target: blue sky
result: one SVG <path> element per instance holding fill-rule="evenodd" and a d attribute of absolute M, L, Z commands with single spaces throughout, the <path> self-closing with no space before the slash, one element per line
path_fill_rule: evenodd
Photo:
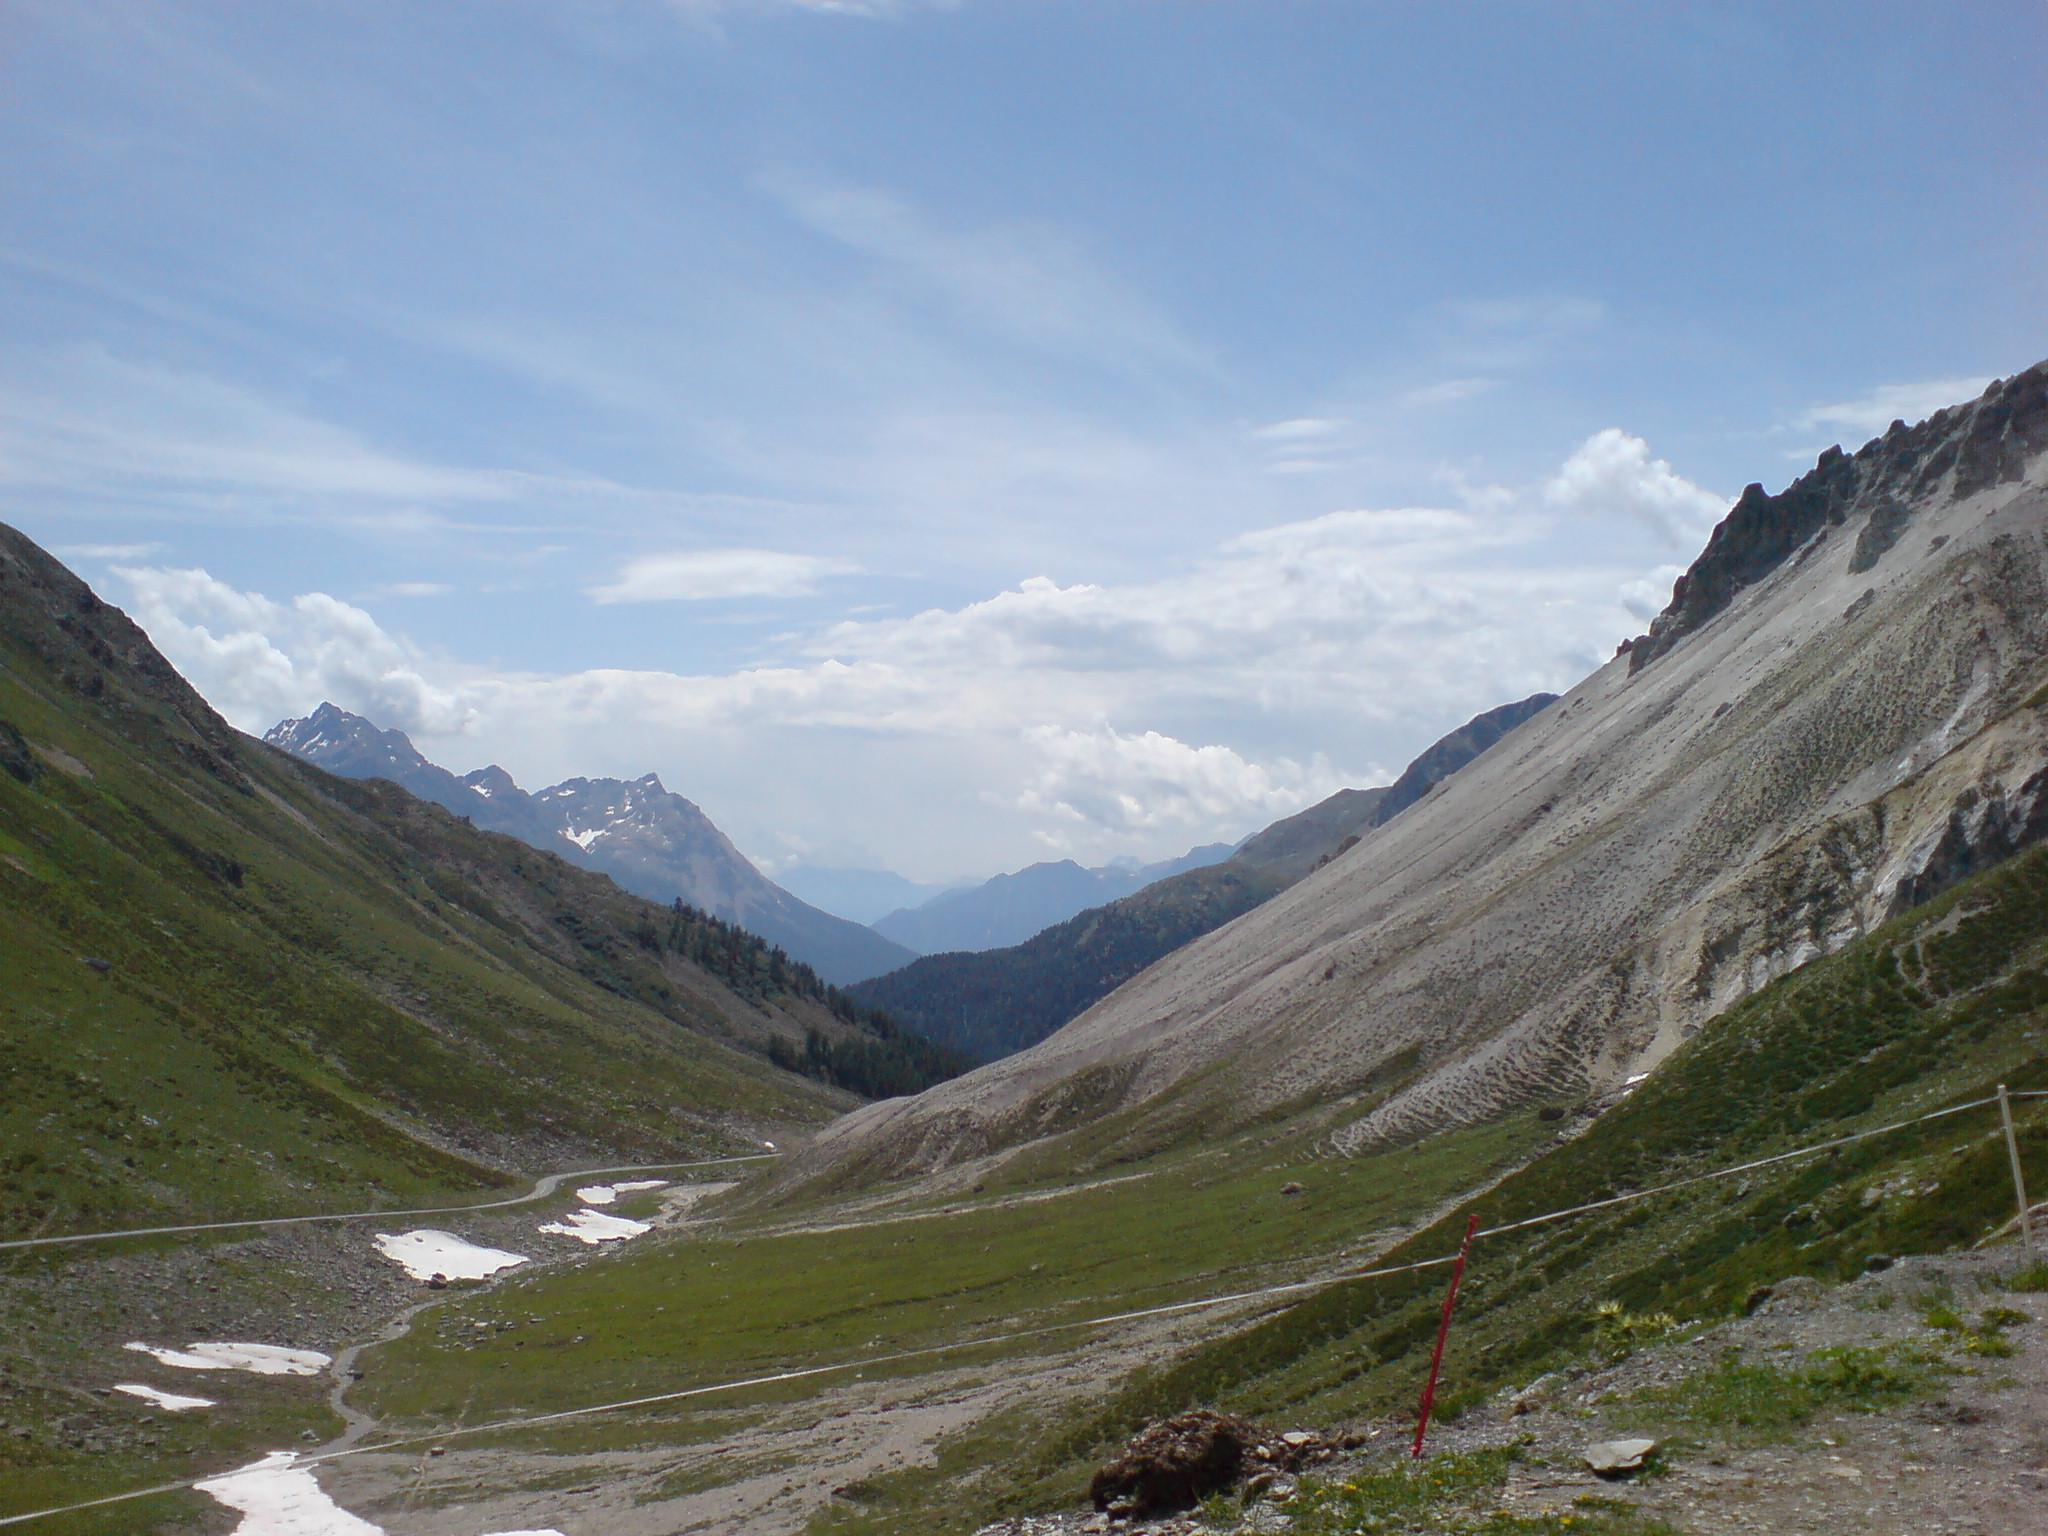
<path fill-rule="evenodd" d="M 662 772 L 771 869 L 802 859 L 950 880 L 1052 856 L 1153 858 L 1250 830 L 1343 784 L 1375 781 L 1476 709 L 1582 677 L 1653 612 L 1728 496 L 2048 355 L 2048 125 L 2039 6 L 1008 1 L 906 3 L 34 4 L 0 15 L 0 511 L 130 609 L 230 718 L 252 730 L 327 698 L 403 728 L 455 769 L 497 759 L 530 784 L 572 774 Z"/>

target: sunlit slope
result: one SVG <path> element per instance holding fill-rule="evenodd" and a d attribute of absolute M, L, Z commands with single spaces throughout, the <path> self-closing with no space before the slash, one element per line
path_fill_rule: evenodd
<path fill-rule="evenodd" d="M 1353 1158 L 1323 1156 L 1314 1114 L 1162 1152 L 1069 1187 L 1012 1159 L 981 1188 L 938 1202 L 904 1189 L 901 1204 L 805 1213 L 756 1210 L 576 1272 L 520 1276 L 369 1356 L 365 1395 L 396 1423 L 425 1429 L 497 1421 L 806 1366 L 862 1359 L 1325 1274 L 1383 1249 L 1391 1226 L 1420 1218 L 1421 1229 L 1374 1261 L 1383 1266 L 1450 1253 L 1474 1207 L 1489 1227 L 1655 1186 L 1971 1101 L 2002 1080 L 2019 1090 L 2048 1089 L 2048 851 L 2004 863 L 1739 1005 L 1619 1103 L 1568 1101 L 1530 1110 Z M 1689 1320 L 1739 1312 L 1758 1287 L 1792 1274 L 1847 1279 L 1874 1255 L 1937 1251 L 1990 1237 L 2012 1216 L 2012 1188 L 1995 1113 L 1981 1107 L 1915 1129 L 1480 1242 L 1444 1377 L 1449 1411 L 1585 1355 L 1601 1301 Z M 966 1532 L 1006 1511 L 1073 1506 L 1102 1456 L 1146 1417 L 1208 1402 L 1294 1424 L 1328 1426 L 1412 1407 L 1439 1315 L 1443 1269 L 1271 1298 L 1267 1320 L 1242 1327 L 1215 1313 L 1210 1341 L 1141 1373 L 1077 1413 L 1048 1410 L 965 1431 L 928 1467 L 870 1481 L 832 1507 L 829 1530 Z M 731 1433 L 737 1416 L 848 1381 L 850 1373 L 507 1433 L 494 1442 L 522 1454 L 677 1447 Z M 1090 1334 L 1057 1334 L 870 1366 L 870 1379 L 1060 1350 Z M 2030 1179 L 2048 1189 L 2048 1109 L 2020 1100 L 2020 1143 Z"/>
<path fill-rule="evenodd" d="M 2048 850 L 2034 850 L 1742 1002 L 1598 1121 L 1389 1253 L 1388 1264 L 1453 1252 L 1472 1209 L 1489 1228 L 1742 1164 L 1987 1097 L 2001 1080 L 2016 1092 L 2048 1090 Z M 1446 1376 L 1451 1409 L 1580 1357 L 1592 1341 L 1601 1301 L 1685 1321 L 1738 1314 L 1760 1287 L 1792 1275 L 1851 1280 L 1877 1255 L 1936 1253 L 1979 1244 L 2011 1226 L 2017 1203 L 1996 1108 L 1980 1107 L 1834 1149 L 1480 1241 L 1461 1301 Z M 1365 1413 L 1411 1410 L 1437 1325 L 1445 1272 L 1435 1269 L 1337 1287 L 1262 1324 L 1194 1352 L 1169 1372 L 1131 1389 L 1052 1450 L 1040 1470 L 1112 1439 L 1147 1413 L 1200 1401 L 1319 1422 Z M 2048 1103 L 2022 1099 L 2015 1106 L 2023 1165 L 2031 1192 L 2048 1191 Z M 1398 1167 L 1432 1144 L 1361 1158 L 1360 1167 Z"/>
<path fill-rule="evenodd" d="M 20 535 L 0 528 L 0 1198 L 0 1232 L 13 1236 L 167 1220 L 315 1209 L 372 1195 L 401 1199 L 507 1179 L 506 1170 L 601 1158 L 659 1159 L 734 1147 L 772 1125 L 818 1123 L 851 1100 L 762 1060 L 769 1044 L 850 1027 L 769 967 L 719 976 L 687 957 L 708 935 L 680 917 L 507 838 L 484 834 L 388 785 L 340 781 L 230 730 L 177 676 L 133 625 Z"/>
<path fill-rule="evenodd" d="M 907 1102 L 869 1106 L 835 1125 L 793 1177 L 875 1178 L 940 1169 L 1117 1118 L 1133 1137 L 1248 1124 L 1289 1105 L 1326 1105 L 1337 1145 L 1352 1150 L 1401 1140 L 1548 1096 L 1592 1092 L 1649 1067 L 1747 993 L 2048 830 L 2048 728 L 2026 703 L 2048 679 L 2048 364 L 1912 428 L 1900 426 L 1852 456 L 1835 451 L 1778 496 L 1747 492 L 1685 578 L 1651 640 L 1607 665 L 1323 870 L 1155 964 L 1038 1046 Z"/>

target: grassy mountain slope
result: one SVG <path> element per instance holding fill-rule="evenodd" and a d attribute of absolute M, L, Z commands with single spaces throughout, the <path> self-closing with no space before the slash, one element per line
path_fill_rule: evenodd
<path fill-rule="evenodd" d="M 1403 1222 L 1423 1229 L 1384 1252 L 1384 1263 L 1452 1251 L 1473 1191 L 1488 1225 L 1654 1185 L 1979 1097 L 1992 1082 L 2048 1089 L 2048 851 L 2035 851 L 1977 877 L 1844 951 L 1774 984 L 1698 1035 L 1644 1085 L 1618 1100 L 1557 1104 L 1559 1121 L 1529 1109 L 1354 1158 L 1329 1155 L 1334 1108 L 1314 1105 L 1248 1130 L 1189 1133 L 1173 1146 L 1104 1145 L 1092 1170 L 1014 1158 L 978 1169 L 974 1186 L 862 1189 L 846 1208 L 733 1207 L 721 1223 L 571 1274 L 537 1273 L 373 1356 L 369 1398 L 397 1423 L 425 1426 L 555 1410 L 666 1386 L 708 1382 L 1325 1274 L 1376 1255 Z M 1687 1320 L 1725 1316 L 1785 1275 L 1853 1276 L 1872 1254 L 1932 1251 L 1979 1241 L 2011 1216 L 2011 1187 L 1994 1115 L 1983 1109 L 1836 1151 L 1480 1243 L 1444 1375 L 1449 1412 L 1588 1354 L 1601 1301 Z M 1191 1322 L 1191 1346 L 1072 1411 L 1025 1407 L 958 1433 L 931 1464 L 867 1480 L 819 1512 L 814 1531 L 955 1533 L 1016 1510 L 1073 1507 L 1093 1466 L 1144 1418 L 1205 1402 L 1306 1426 L 1411 1411 L 1442 1297 L 1443 1270 L 1335 1285 L 1248 1323 Z M 525 1454 L 619 1453 L 622 1486 L 649 1455 L 672 1467 L 674 1497 L 753 1475 L 716 1452 L 737 1421 L 785 1411 L 793 1427 L 818 1419 L 817 1384 L 524 1431 L 505 1442 Z M 994 1375 L 1080 1341 L 1057 1336 L 871 1370 L 875 1378 L 951 1366 Z M 2029 1177 L 2048 1190 L 2048 1111 L 2023 1105 L 2021 1142 Z M 469 1316 L 521 1328 L 475 1339 Z"/>
<path fill-rule="evenodd" d="M 1160 879 L 1130 895 L 1083 912 L 1010 948 L 931 955 L 850 989 L 910 1027 L 982 1062 L 996 1060 L 1037 1043 L 1158 960 L 1271 898 L 1356 843 L 1361 835 L 1386 822 L 1553 701 L 1555 695 L 1541 694 L 1487 711 L 1441 739 L 1410 764 L 1392 787 L 1342 791 L 1261 831 L 1229 859 Z"/>
<path fill-rule="evenodd" d="M 1686 1045 L 1644 1085 L 1587 1124 L 1571 1125 L 1551 1150 L 1385 1254 L 1387 1265 L 1454 1251 L 1472 1208 L 1488 1227 L 1670 1182 L 1984 1097 L 2001 1080 L 2017 1091 L 2048 1088 L 2048 850 L 2034 850 L 1763 990 Z M 1976 1244 L 2011 1222 L 2015 1197 L 1995 1110 L 1978 1109 L 1806 1158 L 1481 1241 L 1462 1296 L 1445 1377 L 1449 1412 L 1584 1358 L 1596 1340 L 1598 1304 L 1618 1301 L 1629 1313 L 1703 1320 L 1741 1312 L 1761 1288 L 1791 1275 L 1852 1279 L 1875 1254 L 1932 1253 Z M 1445 1272 L 1429 1270 L 1342 1285 L 1196 1350 L 1049 1437 L 1015 1466 L 1026 1504 L 1068 1498 L 1097 1455 L 1148 1416 L 1203 1402 L 1304 1423 L 1410 1411 L 1434 1336 Z M 2020 1147 L 2031 1190 L 2048 1189 L 2048 1108 L 2019 1101 Z M 1329 1168 L 1391 1180 L 1453 1133 Z"/>
<path fill-rule="evenodd" d="M 509 838 L 482 833 L 390 784 L 341 781 L 231 731 L 124 618 L 18 533 L 0 528 L 0 1016 L 0 1233 L 13 1236 L 135 1223 L 318 1209 L 342 1200 L 407 1200 L 509 1180 L 509 1170 L 604 1158 L 660 1159 L 734 1147 L 769 1125 L 820 1123 L 852 1100 L 772 1064 L 770 1049 L 801 1060 L 812 1036 L 849 1057 L 893 1049 L 901 1038 L 745 934 L 644 901 Z"/>

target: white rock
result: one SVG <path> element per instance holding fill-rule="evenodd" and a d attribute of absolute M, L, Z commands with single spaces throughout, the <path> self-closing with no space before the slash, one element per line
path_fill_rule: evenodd
<path fill-rule="evenodd" d="M 1626 1439 L 1590 1444 L 1584 1452 L 1584 1459 L 1589 1468 L 1597 1473 L 1608 1473 L 1626 1471 L 1639 1467 L 1647 1456 L 1656 1449 L 1658 1442 L 1652 1439 Z"/>

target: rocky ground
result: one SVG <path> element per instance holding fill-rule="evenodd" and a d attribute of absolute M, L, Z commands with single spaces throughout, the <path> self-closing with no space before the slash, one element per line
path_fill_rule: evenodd
<path fill-rule="evenodd" d="M 1505 1480 L 1456 1512 L 1464 1519 L 1523 1517 L 1605 1515 L 1617 1531 L 1663 1523 L 1683 1536 L 1735 1536 L 1823 1531 L 1871 1536 L 2048 1533 L 2048 1294 L 2005 1290 L 2021 1256 L 2009 1251 L 1908 1259 L 1842 1287 L 1796 1279 L 1783 1283 L 1746 1318 L 1674 1333 L 1609 1364 L 1598 1359 L 1533 1383 L 1432 1432 L 1429 1455 L 1454 1458 L 1514 1447 Z M 1356 1444 L 1297 1476 L 1274 1479 L 1247 1504 L 1241 1484 L 1223 1504 L 1163 1518 L 1126 1519 L 1090 1510 L 1008 1520 L 985 1528 L 979 1536 L 1044 1536 L 1115 1531 L 1130 1536 L 1178 1536 L 1199 1531 L 1353 1530 L 1314 1489 L 1368 1483 L 1405 1461 L 1409 1424 L 1389 1423 L 1300 1430 L 1326 1445 Z M 1628 1435 L 1660 1442 L 1647 1468 L 1610 1481 L 1586 1466 L 1587 1447 Z M 1813 1393 L 1802 1417 L 1773 1385 L 1819 1366 L 1851 1349 L 1846 1389 Z M 1454 1530 L 1446 1512 L 1372 1530 Z M 1857 1367 L 1884 1371 L 1857 1402 Z"/>

